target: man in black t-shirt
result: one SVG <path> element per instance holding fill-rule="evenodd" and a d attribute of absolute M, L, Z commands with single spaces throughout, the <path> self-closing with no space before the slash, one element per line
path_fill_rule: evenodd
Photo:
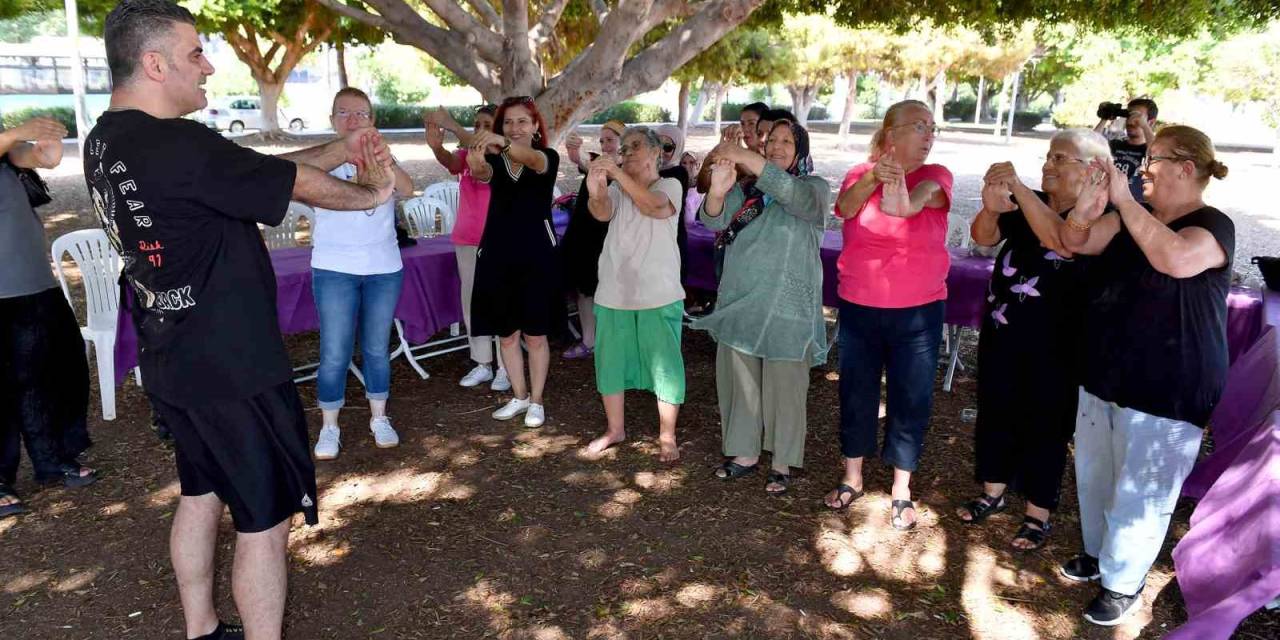
<path fill-rule="evenodd" d="M 83 154 L 85 178 L 97 216 L 123 261 L 123 279 L 133 299 L 131 311 L 139 333 L 139 360 L 149 398 L 174 437 L 181 496 L 174 518 L 170 547 L 184 612 L 187 638 L 280 638 L 287 581 L 287 542 L 292 515 L 301 511 L 309 524 L 317 523 L 316 488 L 305 419 L 277 321 L 274 272 L 257 225 L 279 225 L 292 199 L 338 211 L 369 210 L 393 195 L 389 152 L 370 129 L 331 143 L 277 157 L 263 155 L 229 141 L 184 115 L 207 105 L 202 83 L 214 70 L 204 56 L 191 13 L 168 0 L 122 0 L 106 18 L 104 38 L 113 87 L 110 106 L 87 137 Z M 244 629 L 221 624 L 214 607 L 212 572 L 219 520 L 228 507 L 238 534 L 233 586 Z M 326 173 L 346 161 L 362 167 L 355 182 L 344 182 Z"/>
<path fill-rule="evenodd" d="M 1127 177 L 1131 193 L 1138 202 L 1144 202 L 1142 179 L 1140 167 L 1147 152 L 1148 145 L 1154 138 L 1154 127 L 1158 113 L 1158 108 L 1155 102 L 1148 98 L 1137 98 L 1130 101 L 1127 106 L 1129 114 L 1125 122 L 1125 137 L 1121 139 L 1114 139 L 1109 142 L 1115 164 Z M 1094 130 L 1103 133 L 1110 127 L 1114 119 L 1100 119 Z"/>

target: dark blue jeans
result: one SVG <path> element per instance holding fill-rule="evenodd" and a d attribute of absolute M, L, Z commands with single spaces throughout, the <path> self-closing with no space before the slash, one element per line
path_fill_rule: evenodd
<path fill-rule="evenodd" d="M 389 338 L 393 326 L 394 312 L 402 287 L 403 271 L 372 275 L 355 275 L 313 268 L 313 291 L 320 322 L 321 356 L 317 379 L 317 396 L 319 408 L 328 410 L 339 409 L 344 405 L 347 369 L 352 357 L 357 327 L 360 331 L 361 367 L 365 379 L 366 397 L 371 400 L 384 400 L 388 398 L 390 381 Z"/>
<path fill-rule="evenodd" d="M 939 301 L 915 307 L 892 309 L 867 307 L 841 300 L 839 311 L 839 348 L 841 411 L 840 432 L 842 454 L 848 459 L 875 456 L 877 440 L 881 373 L 885 372 L 887 387 L 887 426 L 881 457 L 896 469 L 913 471 L 917 468 L 930 415 L 944 318 L 944 301 Z"/>

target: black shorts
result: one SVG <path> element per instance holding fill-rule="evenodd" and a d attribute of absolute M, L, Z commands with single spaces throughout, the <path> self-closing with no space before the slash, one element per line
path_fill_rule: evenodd
<path fill-rule="evenodd" d="M 299 512 L 304 513 L 308 525 L 318 524 L 315 470 L 310 453 L 306 421 L 301 401 L 293 381 L 287 381 L 250 398 L 193 408 L 176 407 L 153 395 L 153 406 L 174 435 L 176 462 L 182 496 L 198 496 L 213 493 L 229 507 L 236 530 L 242 534 L 266 531 Z"/>

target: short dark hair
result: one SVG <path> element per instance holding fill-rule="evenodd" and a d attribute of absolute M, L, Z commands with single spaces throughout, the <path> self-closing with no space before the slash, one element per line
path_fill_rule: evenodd
<path fill-rule="evenodd" d="M 173 23 L 197 24 L 189 10 L 169 0 L 121 0 L 107 16 L 104 26 L 105 51 L 112 82 L 117 85 L 128 83 L 136 72 L 141 56 L 158 39 L 168 36 Z"/>
<path fill-rule="evenodd" d="M 758 117 L 763 117 L 769 110 L 768 105 L 762 102 L 754 102 L 743 107 L 740 112 L 744 113 L 751 112 L 757 114 Z"/>
<path fill-rule="evenodd" d="M 1158 112 L 1158 108 L 1156 102 L 1149 98 L 1136 98 L 1129 101 L 1127 107 L 1131 109 L 1136 106 L 1145 108 L 1148 119 L 1153 120 L 1157 118 Z"/>
<path fill-rule="evenodd" d="M 794 114 L 785 109 L 771 109 L 761 116 L 761 119 L 771 122 L 775 122 L 785 120 L 794 123 L 798 122 Z"/>

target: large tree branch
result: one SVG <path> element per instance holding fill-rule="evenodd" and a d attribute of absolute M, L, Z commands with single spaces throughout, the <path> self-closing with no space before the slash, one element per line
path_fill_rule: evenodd
<path fill-rule="evenodd" d="M 374 7 L 388 23 L 388 27 L 396 25 L 442 41 L 446 38 L 445 34 L 452 33 L 460 37 L 449 39 L 452 47 L 459 40 L 463 40 L 465 46 L 493 65 L 502 61 L 502 45 L 495 33 L 483 25 L 453 0 L 422 0 L 425 4 L 445 22 L 449 29 L 443 29 L 430 23 L 404 0 L 363 0 Z M 432 51 L 439 46 L 424 50 L 439 60 L 441 56 Z"/>
<path fill-rule="evenodd" d="M 608 6 L 604 0 L 588 0 L 588 5 L 595 16 L 598 24 L 603 24 L 607 17 L 610 11 Z"/>
<path fill-rule="evenodd" d="M 385 30 L 389 29 L 387 22 L 380 16 L 351 6 L 344 3 L 339 0 L 316 0 L 322 5 L 334 12 L 342 16 L 347 17 L 379 29 Z"/>
<path fill-rule="evenodd" d="M 543 80 L 540 67 L 534 62 L 530 40 L 528 8 L 527 0 L 503 0 L 503 36 L 502 40 L 503 58 L 501 65 L 506 72 L 503 76 L 502 89 L 505 94 L 512 95 L 524 94 L 535 95 L 541 93 Z"/>
<path fill-rule="evenodd" d="M 490 28 L 496 28 L 501 24 L 501 19 L 492 4 L 487 0 L 467 0 L 470 5 Z"/>
<path fill-rule="evenodd" d="M 570 0 L 552 0 L 551 4 L 546 7 L 540 21 L 529 31 L 529 39 L 533 48 L 537 49 L 552 38 L 556 27 L 567 5 Z"/>

